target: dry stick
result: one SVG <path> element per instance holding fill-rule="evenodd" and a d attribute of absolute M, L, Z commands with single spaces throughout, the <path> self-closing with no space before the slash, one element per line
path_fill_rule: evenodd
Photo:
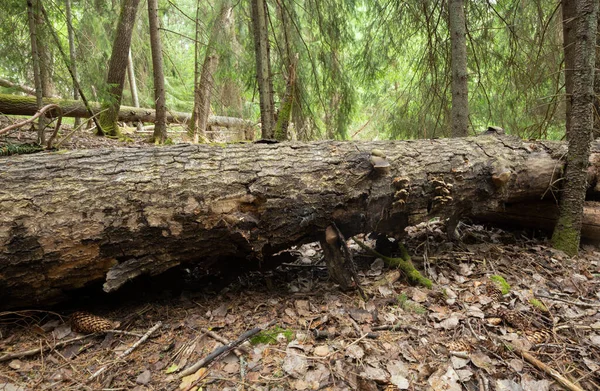
<path fill-rule="evenodd" d="M 57 127 L 55 127 L 55 131 L 52 137 L 55 137 L 59 127 L 62 116 L 62 111 L 61 107 L 55 104 L 48 104 L 37 111 L 35 115 L 28 119 L 8 126 L 0 130 L 0 135 L 8 132 L 16 128 L 19 128 L 27 124 L 32 122 L 50 110 L 55 109 L 59 112 L 58 113 L 59 120 L 57 123 Z"/>
<path fill-rule="evenodd" d="M 519 354 L 528 362 L 533 365 L 540 370 L 550 375 L 550 376 L 564 387 L 571 391 L 584 391 L 582 388 L 568 380 L 557 371 L 542 362 L 529 353 L 513 346 L 514 351 Z"/>
<path fill-rule="evenodd" d="M 587 303 L 579 301 L 573 301 L 560 298 L 556 297 L 553 297 L 541 294 L 538 294 L 539 297 L 555 300 L 559 301 L 578 306 L 585 307 L 596 308 L 600 308 L 600 304 Z"/>
<path fill-rule="evenodd" d="M 81 336 L 60 342 L 58 342 L 52 346 L 47 346 L 20 352 L 10 353 L 5 354 L 0 357 L 0 362 L 6 361 L 11 359 L 32 356 L 49 350 L 58 348 L 69 344 L 95 335 L 91 334 L 89 335 Z"/>
<path fill-rule="evenodd" d="M 262 327 L 258 327 L 250 330 L 241 335 L 238 339 L 216 349 L 210 354 L 207 356 L 181 372 L 177 377 L 180 378 L 193 374 L 201 368 L 207 365 L 223 354 L 227 353 L 242 343 L 249 338 L 253 336 L 263 330 L 275 324 L 276 320 L 272 320 L 266 325 Z"/>
<path fill-rule="evenodd" d="M 162 326 L 162 322 L 159 321 L 151 328 L 137 341 L 129 348 L 118 356 L 119 360 L 127 356 L 141 344 L 149 338 L 152 333 Z M 88 379 L 89 382 L 94 379 L 100 375 L 113 365 L 114 365 L 114 362 L 101 368 L 91 375 Z"/>
<path fill-rule="evenodd" d="M 227 339 L 214 332 L 204 328 L 201 328 L 200 331 L 205 334 L 209 335 L 212 338 L 224 344 L 225 345 L 230 343 L 231 342 Z M 239 357 L 241 354 L 242 356 L 242 351 L 247 354 L 251 354 L 250 353 L 245 347 L 240 347 L 233 350 L 235 355 Z"/>
<path fill-rule="evenodd" d="M 74 128 L 71 132 L 66 135 L 56 144 L 56 148 L 59 148 L 62 143 L 66 141 L 74 135 L 76 131 L 82 128 L 86 124 L 86 120 L 78 126 Z M 96 117 L 109 109 L 105 109 L 93 115 L 93 117 Z M 91 128 L 94 129 L 94 127 Z"/>
<path fill-rule="evenodd" d="M 50 21 L 43 4 L 40 3 L 40 9 L 43 15 L 45 21 L 53 37 L 57 47 L 65 64 L 75 86 L 78 91 L 81 98 L 89 114 L 93 120 L 98 129 L 100 134 L 104 134 L 102 128 L 97 120 L 94 116 L 94 114 L 82 89 L 71 67 L 70 62 L 67 57 L 60 43 L 60 40 Z"/>

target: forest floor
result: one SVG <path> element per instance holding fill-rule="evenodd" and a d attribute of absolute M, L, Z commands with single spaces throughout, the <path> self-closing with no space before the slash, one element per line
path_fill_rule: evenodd
<path fill-rule="evenodd" d="M 459 240 L 449 241 L 440 221 L 433 220 L 408 229 L 403 241 L 416 268 L 433 281 L 433 289 L 409 285 L 401 274 L 365 252 L 352 239 L 347 242 L 356 263 L 361 287 L 368 299 L 364 300 L 357 291 L 343 292 L 329 280 L 319 245 L 315 243 L 289 250 L 296 260 L 271 271 L 224 275 L 219 282 L 196 277 L 192 270 L 173 287 L 131 291 L 116 298 L 84 297 L 59 309 L 0 312 L 0 390 L 392 390 L 474 390 L 539 391 L 557 389 L 600 390 L 600 248 L 585 244 L 579 256 L 572 259 L 549 246 L 546 238 L 537 232 L 511 231 L 465 223 L 458 224 Z M 68 316 L 77 310 L 120 323 L 120 331 L 85 335 L 72 331 Z M 255 328 L 265 329 L 249 338 L 242 338 L 237 350 L 227 351 L 188 376 L 180 377 L 183 371 L 231 341 L 236 341 Z M 361 236 L 372 247 L 375 241 Z"/>

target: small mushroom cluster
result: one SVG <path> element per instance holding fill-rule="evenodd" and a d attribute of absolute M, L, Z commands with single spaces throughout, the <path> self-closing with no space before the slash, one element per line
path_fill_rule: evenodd
<path fill-rule="evenodd" d="M 432 202 L 432 211 L 447 204 L 448 203 L 454 201 L 450 194 L 452 193 L 453 184 L 445 182 L 443 178 L 437 178 L 433 177 L 430 181 L 434 188 L 434 193 L 435 195 Z"/>
<path fill-rule="evenodd" d="M 404 207 L 407 201 L 409 195 L 410 189 L 410 179 L 407 177 L 395 177 L 392 182 L 392 184 L 395 190 L 394 197 L 393 207 L 400 207 L 400 208 Z"/>

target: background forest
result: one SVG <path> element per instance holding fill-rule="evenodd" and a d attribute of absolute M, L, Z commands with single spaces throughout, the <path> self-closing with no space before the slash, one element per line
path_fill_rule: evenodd
<path fill-rule="evenodd" d="M 451 50 L 447 1 L 273 0 L 266 3 L 275 107 L 280 109 L 291 69 L 295 74 L 292 96 L 291 120 L 299 139 L 391 139 L 450 137 L 451 89 Z M 493 124 L 524 138 L 563 138 L 565 125 L 562 20 L 560 1 L 511 1 L 478 0 L 465 3 L 469 94 L 469 133 L 474 134 Z M 246 118 L 258 123 L 260 116 L 250 2 L 246 0 L 231 3 L 225 0 L 158 0 L 167 110 L 193 112 L 195 70 L 202 65 L 212 36 L 221 37 L 212 43 L 218 62 L 212 87 L 211 114 Z M 82 88 L 89 100 L 102 100 L 107 93 L 106 74 L 121 6 L 119 0 L 44 0 L 43 5 L 65 51 L 69 48 L 66 3 L 70 3 L 77 70 Z M 17 92 L 7 82 L 33 87 L 31 48 L 26 5 L 23 0 L 3 0 L 0 6 L 0 93 Z M 153 77 L 146 1 L 140 1 L 132 36 L 131 51 L 141 107 L 154 107 Z M 38 22 L 41 77 L 47 94 L 73 98 L 73 84 L 45 21 Z M 126 82 L 122 104 L 133 106 L 131 92 Z M 225 17 L 221 11 L 226 3 L 232 7 Z"/>

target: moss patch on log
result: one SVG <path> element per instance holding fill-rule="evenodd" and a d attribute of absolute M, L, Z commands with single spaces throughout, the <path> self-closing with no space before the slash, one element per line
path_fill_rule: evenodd
<path fill-rule="evenodd" d="M 410 282 L 416 284 L 424 286 L 430 289 L 432 288 L 432 281 L 426 278 L 415 268 L 409 255 L 405 247 L 401 244 L 398 245 L 402 256 L 399 258 L 388 257 L 381 254 L 368 246 L 359 240 L 353 237 L 352 239 L 362 248 L 368 252 L 382 259 L 389 266 L 398 268 L 402 271 Z"/>

